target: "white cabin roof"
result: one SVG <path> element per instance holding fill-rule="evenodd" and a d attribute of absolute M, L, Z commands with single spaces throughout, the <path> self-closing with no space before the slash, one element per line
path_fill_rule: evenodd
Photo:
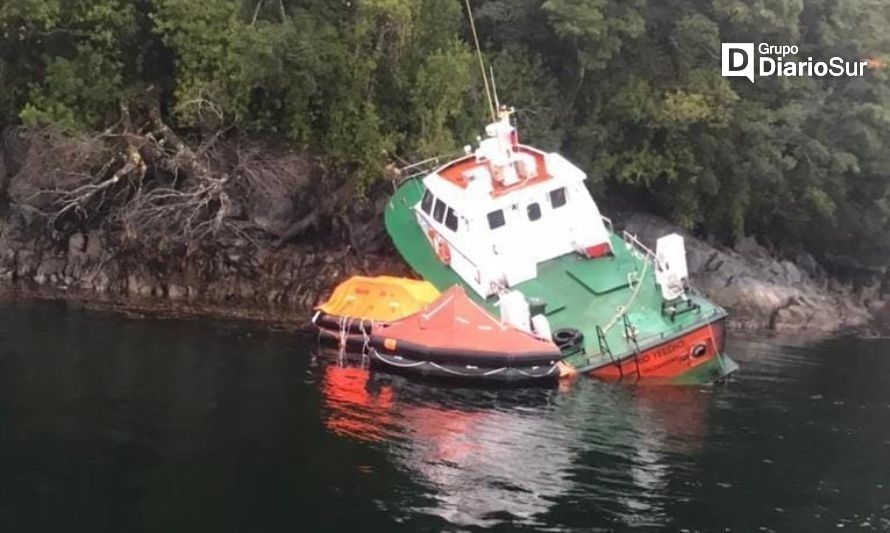
<path fill-rule="evenodd" d="M 416 207 L 418 222 L 436 249 L 449 258 L 450 266 L 480 294 L 490 294 L 496 284 L 509 286 L 534 277 L 537 263 L 575 251 L 589 256 L 609 247 L 609 237 L 598 210 L 585 185 L 586 174 L 559 154 L 546 152 L 518 143 L 516 132 L 505 114 L 501 119 L 485 129 L 489 137 L 481 141 L 475 152 L 446 164 L 424 178 L 425 195 Z"/>

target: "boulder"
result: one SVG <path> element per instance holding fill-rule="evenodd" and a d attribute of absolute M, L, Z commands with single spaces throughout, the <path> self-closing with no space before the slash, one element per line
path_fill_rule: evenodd
<path fill-rule="evenodd" d="M 188 295 L 188 289 L 180 285 L 174 284 L 170 284 L 167 291 L 167 296 L 172 300 L 180 300 L 186 298 Z"/>
<path fill-rule="evenodd" d="M 102 255 L 103 251 L 102 232 L 94 230 L 87 233 L 86 238 L 85 252 L 88 257 L 93 260 L 98 260 Z"/>
<path fill-rule="evenodd" d="M 84 234 L 80 233 L 74 233 L 69 237 L 68 244 L 68 251 L 69 255 L 77 255 L 82 253 L 85 251 L 87 238 Z"/>
<path fill-rule="evenodd" d="M 800 251 L 792 256 L 793 263 L 797 266 L 811 278 L 816 279 L 824 277 L 825 273 L 812 254 L 805 251 Z"/>
<path fill-rule="evenodd" d="M 783 260 L 780 264 L 782 266 L 784 278 L 787 283 L 795 285 L 802 283 L 805 278 L 804 272 L 793 263 L 787 260 Z"/>
<path fill-rule="evenodd" d="M 758 243 L 754 237 L 746 237 L 739 240 L 735 247 L 735 250 L 742 255 L 753 258 L 761 258 L 770 259 L 770 252 L 764 247 Z"/>
<path fill-rule="evenodd" d="M 37 267 L 35 272 L 34 279 L 38 284 L 42 284 L 53 279 L 58 279 L 60 274 L 64 272 L 66 265 L 66 261 L 64 258 L 51 256 L 44 256 Z"/>
<path fill-rule="evenodd" d="M 821 306 L 814 309 L 807 324 L 807 330 L 813 331 L 830 332 L 839 331 L 844 325 L 844 321 L 840 309 L 835 309 L 830 306 Z"/>
<path fill-rule="evenodd" d="M 798 304 L 792 304 L 787 306 L 779 308 L 774 312 L 770 322 L 770 328 L 776 331 L 788 333 L 796 333 L 806 328 L 812 316 L 812 311 L 805 306 Z"/>
<path fill-rule="evenodd" d="M 127 290 L 130 295 L 136 296 L 149 297 L 154 293 L 154 282 L 144 275 L 136 273 L 132 273 L 127 276 Z"/>
<path fill-rule="evenodd" d="M 27 279 L 32 277 L 36 272 L 38 257 L 32 250 L 22 249 L 15 254 L 15 271 L 17 279 Z"/>
<path fill-rule="evenodd" d="M 9 174 L 6 163 L 6 160 L 3 149 L 0 149 L 0 196 L 4 196 L 9 182 Z"/>

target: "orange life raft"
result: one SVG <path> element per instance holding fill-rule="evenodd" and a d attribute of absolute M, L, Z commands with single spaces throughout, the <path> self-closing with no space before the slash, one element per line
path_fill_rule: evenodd
<path fill-rule="evenodd" d="M 372 362 L 394 369 L 437 377 L 476 379 L 480 378 L 492 381 L 524 381 L 558 377 L 560 372 L 557 363 L 563 357 L 556 345 L 519 329 L 503 324 L 469 298 L 461 286 L 455 285 L 443 293 L 439 299 L 414 314 L 383 327 L 375 327 L 370 340 Z"/>

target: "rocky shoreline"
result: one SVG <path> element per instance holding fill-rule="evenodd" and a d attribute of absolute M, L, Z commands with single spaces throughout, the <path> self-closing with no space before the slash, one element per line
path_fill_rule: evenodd
<path fill-rule="evenodd" d="M 856 283 L 830 276 L 809 253 L 799 251 L 793 259 L 771 252 L 752 238 L 744 239 L 733 249 L 709 244 L 657 217 L 636 212 L 624 218 L 623 228 L 639 236 L 644 243 L 653 246 L 657 238 L 674 231 L 684 234 L 691 284 L 731 312 L 729 322 L 732 329 L 758 333 L 770 332 L 787 336 L 805 336 L 812 339 L 848 334 L 867 336 L 885 335 L 889 330 L 890 292 L 885 271 Z"/>
<path fill-rule="evenodd" d="M 64 244 L 18 231 L 14 224 L 0 220 L 0 295 L 9 298 L 65 299 L 92 307 L 155 315 L 197 315 L 254 320 L 294 329 L 307 327 L 312 307 L 329 292 L 335 283 L 351 274 L 384 272 L 409 273 L 394 256 L 367 254 L 359 258 L 346 247 L 333 251 L 320 251 L 314 246 L 289 245 L 279 246 L 260 246 L 243 240 L 221 243 L 190 255 L 166 253 L 121 246 L 116 237 L 100 230 L 72 234 Z"/>
<path fill-rule="evenodd" d="M 352 274 L 411 274 L 391 249 L 358 255 L 347 246 L 323 248 L 319 245 L 260 245 L 241 239 L 220 243 L 189 255 L 130 248 L 112 234 L 99 230 L 74 234 L 61 242 L 18 228 L 7 220 L 0 220 L 0 287 L 5 297 L 31 297 L 63 299 L 94 307 L 155 315 L 200 315 L 254 320 L 291 329 L 306 328 L 313 306 L 328 293 L 337 282 Z M 777 257 L 751 239 L 743 241 L 735 250 L 714 246 L 687 234 L 661 219 L 637 212 L 621 219 L 617 224 L 652 246 L 659 236 L 678 230 L 685 235 L 692 284 L 731 311 L 730 326 L 735 331 L 805 336 L 815 338 L 845 334 L 876 335 L 886 331 L 889 293 L 880 279 L 858 289 L 830 277 L 809 255 L 801 254 L 796 261 Z"/>

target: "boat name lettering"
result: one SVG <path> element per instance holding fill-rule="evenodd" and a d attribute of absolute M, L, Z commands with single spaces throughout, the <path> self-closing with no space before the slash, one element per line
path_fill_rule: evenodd
<path fill-rule="evenodd" d="M 655 349 L 650 352 L 653 358 L 660 358 L 669 355 L 676 350 L 680 349 L 684 346 L 684 342 L 680 340 Z"/>
<path fill-rule="evenodd" d="M 646 372 L 653 372 L 678 361 L 680 361 L 680 357 L 673 357 L 668 359 L 661 361 L 657 364 L 646 368 Z"/>

